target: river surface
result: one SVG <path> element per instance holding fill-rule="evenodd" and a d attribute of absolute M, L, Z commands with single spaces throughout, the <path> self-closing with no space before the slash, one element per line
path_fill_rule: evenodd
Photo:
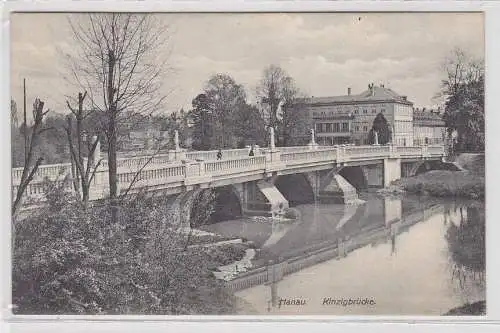
<path fill-rule="evenodd" d="M 352 250 L 343 257 L 331 259 L 286 276 L 272 285 L 261 285 L 236 292 L 248 305 L 242 314 L 372 315 L 441 315 L 455 307 L 486 299 L 484 203 L 478 202 L 460 202 L 412 197 L 396 198 L 382 197 L 368 192 L 360 196 L 366 202 L 357 206 L 306 204 L 296 206 L 302 216 L 295 222 L 282 222 L 260 219 L 244 218 L 205 226 L 206 230 L 226 235 L 243 237 L 254 242 L 258 248 L 255 262 L 259 267 L 271 261 L 282 262 L 349 239 L 378 236 L 371 244 Z M 338 305 L 349 300 L 358 301 L 366 300 L 368 304 Z"/>

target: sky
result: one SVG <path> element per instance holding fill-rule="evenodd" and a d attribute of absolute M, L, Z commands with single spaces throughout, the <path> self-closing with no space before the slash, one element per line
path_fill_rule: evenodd
<path fill-rule="evenodd" d="M 419 107 L 431 107 L 438 102 L 432 98 L 438 93 L 443 76 L 442 63 L 454 48 L 459 47 L 472 56 L 484 58 L 484 16 L 480 13 L 247 13 L 240 14 L 218 13 L 192 13 L 170 14 L 155 14 L 162 23 L 168 24 L 168 48 L 158 48 L 158 56 L 167 58 L 170 69 L 162 79 L 168 98 L 165 109 L 157 111 L 167 113 L 181 109 L 189 109 L 193 98 L 202 91 L 205 83 L 213 73 L 226 73 L 243 85 L 251 102 L 255 100 L 255 91 L 265 67 L 271 64 L 279 65 L 293 77 L 301 90 L 308 96 L 331 96 L 347 94 L 347 88 L 351 86 L 353 94 L 364 92 L 369 83 L 384 84 L 400 94 L 405 95 Z M 22 106 L 22 79 L 26 77 L 29 106 L 37 95 L 45 101 L 47 107 L 56 112 L 67 112 L 65 105 L 66 96 L 79 93 L 64 78 L 65 72 L 64 60 L 59 50 L 70 50 L 74 45 L 68 19 L 82 19 L 84 14 L 50 13 L 16 13 L 11 16 L 11 96 Z"/>

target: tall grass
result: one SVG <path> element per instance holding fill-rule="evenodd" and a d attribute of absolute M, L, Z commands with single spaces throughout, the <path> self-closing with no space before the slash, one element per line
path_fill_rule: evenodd
<path fill-rule="evenodd" d="M 439 197 L 460 197 L 474 199 L 484 199 L 485 193 L 485 181 L 484 176 L 467 171 L 453 171 L 435 170 L 413 177 L 402 179 L 396 183 L 407 192 L 422 195 L 427 195 Z"/>

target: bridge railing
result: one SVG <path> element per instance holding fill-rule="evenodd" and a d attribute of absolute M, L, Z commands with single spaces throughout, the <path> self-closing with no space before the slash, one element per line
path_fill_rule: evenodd
<path fill-rule="evenodd" d="M 206 161 L 217 160 L 218 150 L 212 150 L 210 151 L 194 151 L 186 152 L 186 158 L 192 160 L 202 159 Z M 249 152 L 250 152 L 250 148 L 241 148 L 239 149 L 231 149 L 222 151 L 222 159 L 231 159 L 248 156 Z M 258 152 L 256 150 L 254 153 Z"/>
<path fill-rule="evenodd" d="M 388 156 L 390 152 L 391 146 L 382 145 L 378 146 L 374 145 L 375 146 L 349 146 L 345 147 L 345 156 L 350 157 L 371 157 Z"/>
<path fill-rule="evenodd" d="M 294 162 L 301 163 L 305 161 L 315 162 L 322 161 L 334 161 L 337 156 L 337 148 L 331 148 L 329 149 L 314 150 L 296 151 L 286 151 L 281 153 L 280 157 L 281 161 L 287 164 L 293 164 Z"/>
<path fill-rule="evenodd" d="M 220 175 L 225 174 L 229 171 L 243 172 L 248 171 L 252 171 L 261 169 L 265 169 L 266 163 L 266 156 L 255 156 L 253 157 L 248 157 L 236 159 L 228 160 L 221 160 L 211 161 L 204 163 L 206 175 Z"/>
<path fill-rule="evenodd" d="M 431 155 L 444 155 L 445 153 L 445 147 L 442 145 L 431 145 L 427 147 L 428 153 Z"/>
<path fill-rule="evenodd" d="M 65 163 L 61 164 L 40 165 L 33 179 L 35 181 L 42 181 L 46 177 L 52 180 L 56 180 L 59 176 L 63 175 L 71 174 L 71 163 Z M 18 185 L 20 182 L 22 176 L 23 168 L 12 168 L 12 183 Z"/>
<path fill-rule="evenodd" d="M 401 156 L 422 156 L 423 154 L 423 150 L 422 146 L 396 146 L 395 148 L 395 152 Z"/>
<path fill-rule="evenodd" d="M 186 165 L 170 165 L 162 167 L 153 166 L 149 168 L 146 168 L 138 173 L 137 171 L 123 172 L 117 175 L 119 184 L 121 189 L 129 187 L 132 182 L 136 183 L 133 186 L 141 187 L 146 186 L 151 186 L 160 184 L 164 184 L 181 180 L 186 177 Z"/>

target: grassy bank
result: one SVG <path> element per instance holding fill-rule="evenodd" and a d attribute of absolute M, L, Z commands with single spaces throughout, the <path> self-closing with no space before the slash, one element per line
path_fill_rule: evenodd
<path fill-rule="evenodd" d="M 435 170 L 413 177 L 402 179 L 393 184 L 406 192 L 421 195 L 427 195 L 439 197 L 459 197 L 473 199 L 484 199 L 485 191 L 485 181 L 484 176 L 468 171 L 453 171 Z"/>
<path fill-rule="evenodd" d="M 485 315 L 486 313 L 486 302 L 484 301 L 480 301 L 475 303 L 467 304 L 463 305 L 463 306 L 452 309 L 445 314 L 443 315 L 448 316 L 471 315 Z"/>

